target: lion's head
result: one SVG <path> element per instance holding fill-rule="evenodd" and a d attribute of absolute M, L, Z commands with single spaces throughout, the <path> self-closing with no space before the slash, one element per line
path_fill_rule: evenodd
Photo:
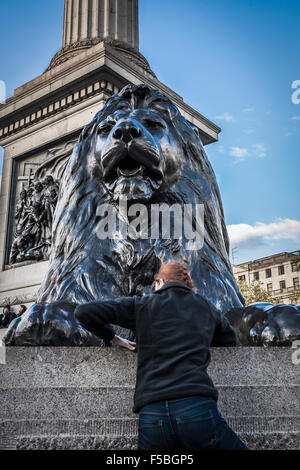
<path fill-rule="evenodd" d="M 83 130 L 63 173 L 53 224 L 52 247 L 49 271 L 40 289 L 38 301 L 70 300 L 80 302 L 117 295 L 138 293 L 150 287 L 153 276 L 162 261 L 173 258 L 184 259 L 190 264 L 197 289 L 219 308 L 227 310 L 233 306 L 240 307 L 243 301 L 233 276 L 228 256 L 229 246 L 221 200 L 214 173 L 206 155 L 200 138 L 195 130 L 185 119 L 171 100 L 160 92 L 146 85 L 128 85 L 118 94 L 112 96 L 103 108 Z M 153 203 L 204 204 L 204 247 L 196 252 L 188 252 L 180 241 L 168 240 L 100 240 L 97 236 L 97 207 L 102 203 L 109 202 L 116 205 L 125 195 L 130 204 L 141 202 L 149 206 Z"/>
<path fill-rule="evenodd" d="M 136 86 L 128 85 L 118 94 L 109 99 L 105 107 L 96 115 L 94 119 L 83 131 L 80 142 L 92 137 L 93 141 L 93 152 L 89 159 L 89 169 L 91 176 L 101 181 L 113 199 L 117 200 L 123 196 L 135 201 L 143 201 L 148 200 L 159 191 L 163 192 L 171 188 L 179 178 L 186 160 L 183 150 L 183 139 L 182 130 L 193 135 L 188 137 L 191 142 L 197 138 L 192 128 L 188 129 L 178 110 L 169 99 L 158 91 L 145 85 Z"/>

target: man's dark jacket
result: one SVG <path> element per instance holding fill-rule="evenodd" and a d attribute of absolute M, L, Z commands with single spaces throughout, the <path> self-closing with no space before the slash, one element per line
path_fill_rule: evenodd
<path fill-rule="evenodd" d="M 123 297 L 107 301 L 89 303 L 78 307 L 75 311 L 76 317 L 83 327 L 106 340 L 112 340 L 114 336 L 114 330 L 107 325 L 111 323 L 135 331 L 138 355 L 138 362 L 133 411 L 137 413 L 142 406 L 153 402 L 193 396 L 206 396 L 217 400 L 218 393 L 207 373 L 207 368 L 210 361 L 210 346 L 235 346 L 237 342 L 235 333 L 227 319 L 216 310 L 202 297 L 184 284 L 177 282 L 169 282 L 160 289 L 148 295 L 143 296 Z"/>

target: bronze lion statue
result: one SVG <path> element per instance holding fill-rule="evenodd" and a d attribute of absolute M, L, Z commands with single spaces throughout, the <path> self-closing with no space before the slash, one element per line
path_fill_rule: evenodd
<path fill-rule="evenodd" d="M 229 242 L 220 195 L 214 172 L 210 164 L 197 131 L 188 123 L 171 100 L 159 91 L 146 85 L 128 85 L 109 99 L 104 107 L 83 130 L 65 167 L 60 184 L 60 191 L 53 221 L 51 254 L 48 272 L 39 290 L 37 301 L 23 317 L 15 320 L 6 335 L 5 342 L 9 345 L 99 345 L 99 339 L 83 329 L 76 321 L 73 314 L 76 304 L 125 295 L 142 295 L 151 289 L 154 275 L 162 262 L 172 259 L 185 260 L 188 264 L 198 292 L 215 308 L 229 315 L 240 336 L 241 343 L 246 344 L 253 338 L 253 343 L 260 344 L 263 328 L 252 335 L 253 325 L 244 319 L 245 303 L 233 275 L 229 258 Z M 200 206 L 204 208 L 204 219 L 202 229 L 202 243 L 200 249 L 190 249 L 185 232 L 179 237 L 166 236 L 162 230 L 156 238 L 136 236 L 119 237 L 117 228 L 115 235 L 107 238 L 99 237 L 99 224 L 103 226 L 103 213 L 99 214 L 99 208 L 108 205 L 114 208 L 123 224 L 130 224 L 130 216 L 120 213 L 120 204 L 125 198 L 128 206 L 128 213 L 138 204 L 142 204 L 149 214 L 153 206 L 159 207 L 163 204 L 169 207 Z M 258 307 L 261 323 L 272 317 L 264 311 L 264 306 Z M 194 213 L 190 217 L 191 228 L 199 232 L 196 217 Z M 178 217 L 175 213 L 171 222 L 174 226 Z"/>

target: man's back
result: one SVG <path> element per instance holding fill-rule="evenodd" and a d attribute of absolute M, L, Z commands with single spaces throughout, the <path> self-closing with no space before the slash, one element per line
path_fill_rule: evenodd
<path fill-rule="evenodd" d="M 236 345 L 236 334 L 225 319 L 221 326 L 221 315 L 216 311 L 199 295 L 195 293 L 187 286 L 178 282 L 170 282 L 154 293 L 140 298 L 135 296 L 134 312 L 136 320 L 136 336 L 138 352 L 138 368 L 134 412 L 145 404 L 155 401 L 195 395 L 204 395 L 217 399 L 217 392 L 206 371 L 210 360 L 209 348 L 212 342 L 217 343 L 220 336 L 222 345 Z M 222 343 L 223 334 L 227 336 L 226 341 Z"/>

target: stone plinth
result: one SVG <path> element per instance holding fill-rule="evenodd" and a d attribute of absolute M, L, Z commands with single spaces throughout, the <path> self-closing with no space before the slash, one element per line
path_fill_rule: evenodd
<path fill-rule="evenodd" d="M 136 445 L 137 425 L 137 416 L 132 413 L 132 405 L 136 368 L 136 353 L 114 348 L 16 348 L 7 348 L 7 364 L 0 367 L 0 448 L 39 449 L 134 449 Z M 209 372 L 220 393 L 219 407 L 227 421 L 252 449 L 300 449 L 300 407 L 299 366 L 292 364 L 292 350 L 288 348 L 245 348 L 213 348 L 212 353 L 212 362 Z"/>

